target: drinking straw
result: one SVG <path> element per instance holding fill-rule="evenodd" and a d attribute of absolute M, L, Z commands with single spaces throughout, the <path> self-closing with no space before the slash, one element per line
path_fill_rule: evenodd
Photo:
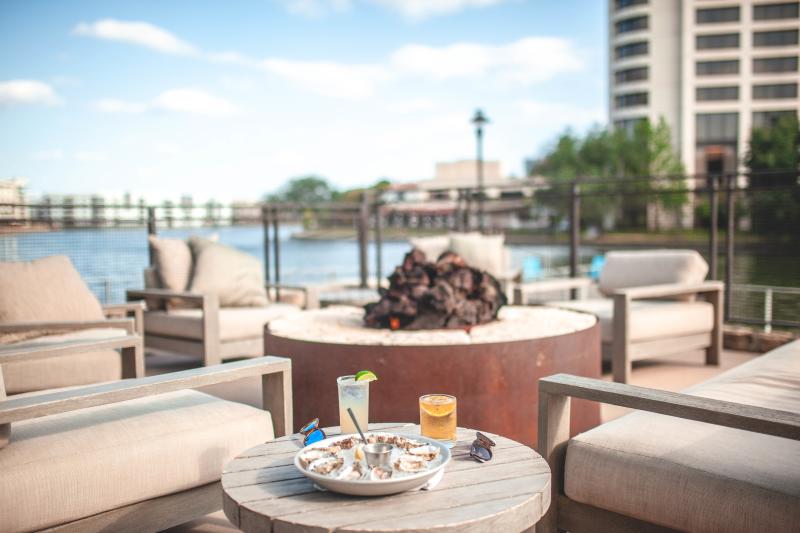
<path fill-rule="evenodd" d="M 347 410 L 362 439 L 362 440 L 366 445 L 367 441 L 367 440 L 364 435 L 356 418 L 351 408 L 348 407 Z"/>

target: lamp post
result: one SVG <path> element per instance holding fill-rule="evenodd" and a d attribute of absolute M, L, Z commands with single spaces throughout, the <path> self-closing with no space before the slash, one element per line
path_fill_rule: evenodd
<path fill-rule="evenodd" d="M 478 220 L 480 232 L 483 232 L 485 227 L 484 214 L 484 195 L 483 164 L 483 126 L 489 122 L 488 118 L 483 113 L 479 108 L 472 119 L 472 123 L 476 126 L 476 137 L 477 159 L 476 158 L 477 170 L 478 198 Z"/>

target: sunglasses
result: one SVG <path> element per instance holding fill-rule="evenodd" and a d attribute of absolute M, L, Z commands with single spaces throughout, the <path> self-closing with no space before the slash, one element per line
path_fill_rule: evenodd
<path fill-rule="evenodd" d="M 497 444 L 491 439 L 480 432 L 476 432 L 476 438 L 471 445 L 470 450 L 470 457 L 471 457 L 482 463 L 488 462 L 492 459 L 493 455 L 491 448 Z"/>
<path fill-rule="evenodd" d="M 315 418 L 300 429 L 299 432 L 304 437 L 303 442 L 304 446 L 320 441 L 326 438 L 326 434 L 319 426 L 319 419 Z"/>

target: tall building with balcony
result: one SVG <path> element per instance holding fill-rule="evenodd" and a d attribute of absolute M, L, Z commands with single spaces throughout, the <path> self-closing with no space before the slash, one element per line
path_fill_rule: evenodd
<path fill-rule="evenodd" d="M 719 0 L 609 0 L 609 33 L 610 119 L 615 127 L 631 129 L 637 121 L 646 118 L 656 122 L 662 116 L 671 127 L 674 145 L 680 154 L 688 173 L 737 170 L 746 152 L 751 128 L 771 125 L 783 114 L 800 114 L 798 58 L 800 54 L 800 2 L 753 0 L 729 1 Z"/>

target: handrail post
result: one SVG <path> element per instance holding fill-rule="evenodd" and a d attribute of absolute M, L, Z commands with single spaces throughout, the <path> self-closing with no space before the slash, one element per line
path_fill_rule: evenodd
<path fill-rule="evenodd" d="M 269 207 L 265 202 L 261 208 L 261 218 L 263 233 L 263 249 L 265 273 L 265 283 L 267 286 L 268 294 L 269 296 L 269 286 L 271 282 L 270 250 L 270 224 Z"/>
<path fill-rule="evenodd" d="M 359 252 L 359 265 L 360 287 L 365 289 L 368 285 L 368 275 L 367 252 L 368 237 L 367 233 L 369 212 L 368 209 L 368 191 L 363 191 L 356 223 L 357 229 Z"/>
<path fill-rule="evenodd" d="M 725 268 L 724 311 L 724 320 L 729 321 L 731 317 L 731 299 L 733 279 L 734 263 L 734 238 L 736 213 L 735 212 L 735 175 L 729 175 L 727 179 L 726 203 L 727 219 L 727 224 L 725 242 L 725 247 L 726 251 L 725 258 L 726 263 Z"/>
<path fill-rule="evenodd" d="M 719 201 L 718 200 L 717 187 L 718 179 L 717 175 L 710 175 L 708 184 L 709 188 L 710 216 L 711 216 L 709 238 L 710 280 L 718 280 L 717 269 L 718 232 Z"/>
<path fill-rule="evenodd" d="M 376 274 L 376 287 L 380 289 L 382 278 L 382 203 L 380 199 L 376 199 L 374 205 L 375 227 L 374 225 L 375 235 L 375 252 Z"/>
<path fill-rule="evenodd" d="M 157 236 L 157 229 L 156 214 L 155 207 L 149 206 L 147 209 L 147 228 L 148 236 Z M 152 247 L 148 242 L 148 264 L 152 267 L 154 263 L 153 258 L 154 255 Z"/>
<path fill-rule="evenodd" d="M 773 290 L 770 286 L 765 290 L 764 311 L 764 332 L 769 333 L 772 331 L 772 323 L 773 301 Z"/>
<path fill-rule="evenodd" d="M 570 204 L 570 277 L 579 277 L 578 265 L 579 259 L 578 250 L 580 243 L 580 189 L 579 180 L 575 179 L 571 185 Z M 576 299 L 578 290 L 571 288 L 571 299 Z"/>
<path fill-rule="evenodd" d="M 279 212 L 277 207 L 272 207 L 273 242 L 275 274 L 275 301 L 280 301 L 280 266 L 279 221 Z"/>

